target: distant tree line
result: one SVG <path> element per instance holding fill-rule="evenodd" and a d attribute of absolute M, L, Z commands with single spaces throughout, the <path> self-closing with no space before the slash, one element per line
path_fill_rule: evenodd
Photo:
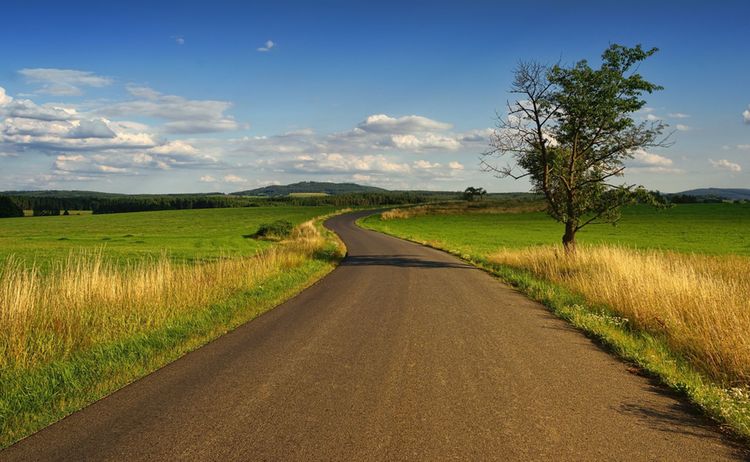
<path fill-rule="evenodd" d="M 92 202 L 90 210 L 95 214 L 119 213 L 147 211 L 194 209 L 242 207 L 258 206 L 257 200 L 242 197 L 218 195 L 207 196 L 203 195 L 160 195 L 156 196 L 127 196 L 96 200 Z"/>
<path fill-rule="evenodd" d="M 94 214 L 119 213 L 146 211 L 191 209 L 270 206 L 277 205 L 310 206 L 318 206 L 329 205 L 337 207 L 371 207 L 418 203 L 423 203 L 436 199 L 431 195 L 408 192 L 388 192 L 386 193 L 358 193 L 324 196 L 290 196 L 261 198 L 226 195 L 204 196 L 129 196 L 100 199 L 92 202 L 91 209 Z"/>
<path fill-rule="evenodd" d="M 675 194 L 673 195 L 669 195 L 668 198 L 669 202 L 676 204 L 683 204 L 706 203 L 720 203 L 725 202 L 724 198 L 716 196 L 698 196 L 682 194 Z"/>
<path fill-rule="evenodd" d="M 24 210 L 14 201 L 10 197 L 6 196 L 0 196 L 0 218 L 23 217 L 24 215 Z"/>

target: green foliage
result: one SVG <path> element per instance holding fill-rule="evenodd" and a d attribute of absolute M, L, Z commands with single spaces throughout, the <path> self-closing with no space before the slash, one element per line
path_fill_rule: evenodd
<path fill-rule="evenodd" d="M 0 218 L 20 217 L 24 217 L 24 212 L 22 208 L 17 204 L 8 196 L 0 196 Z"/>
<path fill-rule="evenodd" d="M 277 220 L 270 223 L 264 223 L 259 226 L 253 237 L 259 238 L 282 239 L 289 236 L 293 229 L 293 224 L 286 220 Z"/>
<path fill-rule="evenodd" d="M 498 168 L 485 161 L 485 168 L 513 178 L 529 177 L 534 191 L 545 194 L 550 216 L 565 224 L 566 231 L 563 240 L 566 247 L 574 245 L 576 233 L 588 224 L 614 222 L 619 220 L 621 206 L 648 200 L 649 192 L 640 186 L 611 183 L 615 178 L 622 176 L 625 162 L 639 149 L 667 145 L 659 138 L 666 126 L 660 122 L 637 122 L 630 116 L 646 104 L 643 95 L 663 88 L 645 80 L 637 71 L 639 64 L 655 53 L 657 49 L 645 50 L 639 45 L 630 48 L 612 44 L 602 55 L 600 68 L 592 68 L 585 59 L 570 67 L 558 65 L 548 67 L 533 63 L 524 63 L 517 68 L 512 91 L 522 96 L 511 106 L 508 117 L 500 120 L 497 130 L 491 140 L 491 147 L 486 156 L 511 154 L 523 172 L 516 175 L 510 167 Z"/>
<path fill-rule="evenodd" d="M 473 187 L 467 187 L 463 193 L 463 197 L 465 200 L 472 201 L 477 197 L 481 200 L 483 196 L 487 194 L 487 191 L 481 187 L 477 188 Z"/>

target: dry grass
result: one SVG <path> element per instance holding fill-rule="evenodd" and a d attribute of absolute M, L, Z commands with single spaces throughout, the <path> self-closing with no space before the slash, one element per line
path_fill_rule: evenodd
<path fill-rule="evenodd" d="M 627 320 L 628 325 L 662 336 L 673 351 L 684 356 L 694 364 L 720 383 L 730 386 L 747 386 L 750 382 L 750 261 L 748 257 L 694 255 L 655 251 L 641 251 L 609 246 L 584 246 L 579 249 L 576 255 L 568 257 L 557 247 L 539 247 L 515 250 L 507 249 L 490 256 L 491 262 L 529 270 L 536 275 L 571 288 L 592 302 L 606 304 Z"/>
<path fill-rule="evenodd" d="M 134 262 L 124 266 L 109 263 L 100 252 L 73 255 L 49 272 L 42 273 L 36 269 L 27 267 L 10 257 L 0 269 L 0 367 L 27 368 L 68 357 L 72 353 L 106 342 L 114 341 L 166 325 L 181 314 L 203 308 L 241 290 L 260 284 L 266 279 L 284 270 L 301 265 L 325 246 L 325 239 L 311 221 L 296 227 L 291 240 L 251 257 L 219 259 L 215 261 L 192 265 L 175 263 L 166 255 L 154 260 Z"/>
<path fill-rule="evenodd" d="M 522 200 L 514 200 L 510 201 L 501 201 L 460 202 L 424 205 L 406 208 L 393 209 L 382 213 L 380 216 L 382 220 L 406 219 L 419 216 L 430 215 L 447 215 L 476 214 L 509 213 L 519 213 L 540 211 L 544 210 L 544 204 L 538 201 Z"/>

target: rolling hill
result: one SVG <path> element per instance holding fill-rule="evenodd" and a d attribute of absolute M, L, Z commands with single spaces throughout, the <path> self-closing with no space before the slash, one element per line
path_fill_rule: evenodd
<path fill-rule="evenodd" d="M 291 194 L 312 193 L 322 193 L 330 195 L 337 195 L 355 193 L 384 193 L 389 191 L 385 189 L 371 186 L 365 186 L 352 183 L 310 182 L 300 182 L 287 185 L 275 185 L 232 193 L 233 195 L 250 196 L 265 196 L 270 197 L 287 196 Z"/>
<path fill-rule="evenodd" d="M 680 195 L 692 196 L 704 198 L 705 197 L 712 197 L 730 200 L 750 200 L 750 189 L 744 188 L 699 188 L 676 193 Z"/>

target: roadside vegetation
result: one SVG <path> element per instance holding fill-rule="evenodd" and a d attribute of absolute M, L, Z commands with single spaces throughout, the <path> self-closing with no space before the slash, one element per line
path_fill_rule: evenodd
<path fill-rule="evenodd" d="M 149 253 L 134 259 L 111 259 L 106 248 L 71 253 L 64 260 L 51 256 L 42 271 L 35 263 L 11 255 L 3 257 L 0 267 L 0 371 L 0 447 L 5 446 L 104 396 L 273 307 L 301 290 L 331 270 L 344 254 L 343 244 L 318 221 L 309 218 L 316 212 L 307 207 L 302 214 L 277 207 L 275 217 L 289 224 L 290 232 L 272 242 L 244 239 L 238 232 L 237 239 L 250 242 L 248 251 L 223 254 L 218 244 L 210 257 L 189 262 L 169 256 L 168 239 L 161 241 L 162 249 L 159 254 Z M 219 222 L 200 220 L 200 215 L 191 216 L 193 233 L 210 236 Z M 242 227 L 258 230 L 267 216 L 262 213 L 253 220 L 249 214 Z M 71 219 L 92 219 L 91 226 L 107 222 L 108 216 L 80 216 Z M 153 212 L 167 221 L 176 212 Z M 138 222 L 143 214 L 131 214 L 130 220 Z M 316 210 L 319 216 L 327 210 Z M 197 211 L 182 211 L 189 215 Z M 21 218 L 8 221 L 23 222 Z"/>
<path fill-rule="evenodd" d="M 680 205 L 661 211 L 641 206 L 625 208 L 619 226 L 589 227 L 579 233 L 580 244 L 573 255 L 555 244 L 557 224 L 541 212 L 517 213 L 473 213 L 469 202 L 465 206 L 468 213 L 457 213 L 459 205 L 452 205 L 450 213 L 438 207 L 432 215 L 429 206 L 405 218 L 393 215 L 369 218 L 363 221 L 365 226 L 449 251 L 495 274 L 547 306 L 558 315 L 602 341 L 619 354 L 683 393 L 713 416 L 746 437 L 750 437 L 750 312 L 750 243 L 744 230 L 750 229 L 750 204 L 706 204 Z"/>

